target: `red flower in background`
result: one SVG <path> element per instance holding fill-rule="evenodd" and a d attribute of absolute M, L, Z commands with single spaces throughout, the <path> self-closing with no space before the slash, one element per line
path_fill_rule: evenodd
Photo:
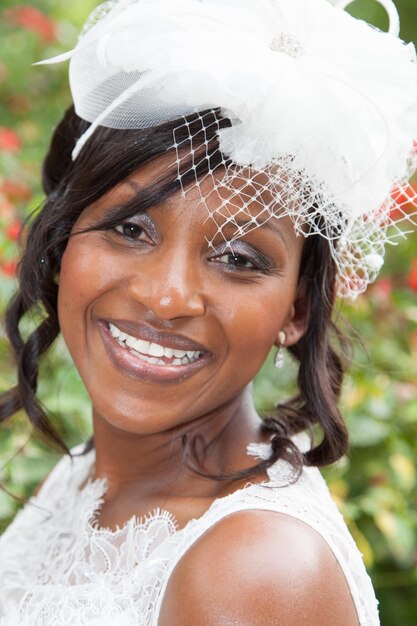
<path fill-rule="evenodd" d="M 0 127 L 0 150 L 8 152 L 14 153 L 18 152 L 21 148 L 21 143 L 20 139 L 16 133 L 12 130 L 4 127 Z"/>
<path fill-rule="evenodd" d="M 17 241 L 22 227 L 22 223 L 19 219 L 15 219 L 5 230 L 6 237 L 11 241 Z"/>
<path fill-rule="evenodd" d="M 6 219 L 4 220 L 14 219 L 15 215 L 15 209 L 13 205 L 8 198 L 0 196 L 0 219 Z"/>
<path fill-rule="evenodd" d="M 413 290 L 417 292 L 417 259 L 415 259 L 412 264 L 411 270 L 408 276 L 407 282 L 409 287 Z"/>
<path fill-rule="evenodd" d="M 389 302 L 394 287 L 392 279 L 388 277 L 380 277 L 374 284 L 372 288 L 372 293 L 376 296 L 378 300 L 385 301 Z"/>
<path fill-rule="evenodd" d="M 0 268 L 5 275 L 9 277 L 13 277 L 16 275 L 17 267 L 17 262 L 13 260 L 11 261 L 5 261 L 1 262 L 0 267 Z"/>
<path fill-rule="evenodd" d="M 390 218 L 395 221 L 400 220 L 413 211 L 417 210 L 417 182 L 415 181 L 404 187 L 394 187 L 391 193 L 392 199 L 398 204 L 400 208 L 393 208 L 390 212 Z"/>
<path fill-rule="evenodd" d="M 45 41 L 50 42 L 56 40 L 56 24 L 48 17 L 43 13 L 34 7 L 29 5 L 23 5 L 23 6 L 11 8 L 5 12 L 6 17 L 14 24 L 20 26 L 37 34 Z"/>
<path fill-rule="evenodd" d="M 26 185 L 20 182 L 15 181 L 10 179 L 5 179 L 0 185 L 0 194 L 4 195 L 6 198 L 12 202 L 24 202 L 29 200 L 32 196 L 32 192 L 30 188 Z"/>

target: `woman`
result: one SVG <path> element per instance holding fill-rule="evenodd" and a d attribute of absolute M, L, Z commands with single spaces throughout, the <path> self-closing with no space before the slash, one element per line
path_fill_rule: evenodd
<path fill-rule="evenodd" d="M 347 450 L 347 433 L 337 406 L 343 375 L 343 361 L 332 340 L 341 337 L 331 320 L 335 297 L 360 293 L 377 274 L 397 203 L 390 197 L 393 184 L 405 186 L 416 132 L 417 72 L 408 47 L 392 34 L 379 33 L 323 0 L 132 0 L 106 3 L 93 15 L 74 51 L 57 59 L 69 58 L 73 103 L 56 130 L 42 171 L 47 200 L 31 224 L 20 266 L 20 288 L 7 312 L 7 331 L 18 362 L 18 386 L 1 398 L 1 420 L 24 408 L 36 429 L 66 450 L 35 396 L 39 362 L 61 331 L 92 402 L 94 441 L 64 457 L 0 540 L 0 625 L 111 625 L 207 626 L 217 624 L 378 625 L 376 598 L 358 552 L 316 468 L 337 461 Z M 251 398 L 251 382 L 275 344 L 280 369 L 287 347 L 299 363 L 299 396 L 262 421 Z M 43 321 L 28 339 L 21 336 L 18 323 L 34 306 L 42 309 Z M 386 1 L 393 31 L 396 27 L 394 5 Z"/>

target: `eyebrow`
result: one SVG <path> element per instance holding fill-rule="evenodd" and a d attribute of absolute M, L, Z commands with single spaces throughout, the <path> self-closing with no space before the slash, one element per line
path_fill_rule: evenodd
<path fill-rule="evenodd" d="M 265 228 L 272 231 L 277 234 L 281 238 L 288 251 L 289 249 L 289 243 L 287 238 L 280 228 L 273 222 L 273 216 L 262 223 L 257 226 L 257 228 Z M 234 220 L 224 225 L 223 229 L 228 229 L 233 225 L 237 225 L 238 227 L 243 229 L 246 226 L 253 224 L 253 220 L 250 219 L 246 220 Z M 248 235 L 251 231 L 248 231 Z"/>
<path fill-rule="evenodd" d="M 128 186 L 136 193 L 140 193 L 143 189 L 143 187 L 142 187 L 135 182 L 131 180 L 128 179 L 128 180 L 123 181 L 122 185 Z"/>

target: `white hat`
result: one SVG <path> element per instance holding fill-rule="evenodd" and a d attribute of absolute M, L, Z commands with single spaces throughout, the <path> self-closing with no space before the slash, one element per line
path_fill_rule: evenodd
<path fill-rule="evenodd" d="M 236 230 L 236 238 L 270 218 L 291 215 L 298 233 L 308 236 L 315 233 L 326 237 L 338 268 L 338 294 L 355 298 L 376 277 L 383 263 L 384 245 L 404 235 L 400 224 L 414 217 L 402 209 L 403 191 L 417 207 L 416 195 L 409 192 L 408 180 L 416 168 L 417 110 L 417 68 L 415 47 L 398 39 L 399 17 L 392 0 L 380 0 L 390 14 L 390 32 L 385 33 L 348 14 L 344 9 L 350 2 L 321 0 L 117 0 L 104 3 L 92 14 L 74 50 L 46 62 L 55 62 L 70 58 L 70 82 L 76 113 L 92 125 L 77 143 L 72 157 L 76 158 L 97 126 L 125 129 L 145 128 L 181 118 L 180 125 L 187 124 L 186 116 L 199 112 L 202 126 L 205 122 L 203 111 L 219 109 L 232 125 L 217 131 L 223 176 L 210 175 L 217 185 L 228 190 L 235 210 L 227 213 L 224 201 L 214 212 L 203 193 L 201 198 L 223 234 L 219 216 L 231 221 L 237 209 L 252 217 L 251 225 Z M 252 200 L 240 191 L 251 186 L 262 207 L 255 218 L 249 208 Z M 201 145 L 197 157 L 208 159 L 209 146 Z M 194 183 L 202 190 L 197 175 Z M 178 151 L 178 164 L 181 172 L 181 159 Z"/>

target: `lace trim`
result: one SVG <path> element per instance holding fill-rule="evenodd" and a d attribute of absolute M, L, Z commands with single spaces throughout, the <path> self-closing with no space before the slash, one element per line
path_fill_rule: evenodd
<path fill-rule="evenodd" d="M 356 609 L 360 626 L 379 626 L 377 603 L 374 593 L 371 580 L 364 567 L 361 555 L 347 529 L 342 516 L 331 499 L 324 481 L 317 468 L 306 468 L 296 485 L 288 485 L 287 478 L 293 473 L 290 466 L 281 471 L 274 465 L 268 472 L 270 478 L 270 482 L 250 485 L 241 493 L 236 492 L 216 501 L 204 515 L 189 525 L 187 541 L 172 541 L 175 545 L 174 550 L 159 598 L 152 626 L 157 626 L 160 611 L 165 591 L 174 568 L 193 544 L 201 538 L 208 529 L 231 514 L 246 510 L 265 510 L 279 512 L 300 520 L 315 530 L 326 542 L 338 561 L 348 583 Z M 250 444 L 250 454 L 261 459 L 266 452 L 264 444 Z M 264 487 L 279 487 L 274 489 Z M 285 485 L 286 489 L 280 489 Z"/>
<path fill-rule="evenodd" d="M 143 518 L 132 518 L 123 526 L 113 530 L 97 527 L 97 518 L 107 485 L 105 480 L 90 480 L 88 476 L 94 460 L 94 450 L 85 456 L 62 460 L 45 483 L 39 494 L 18 516 L 0 540 L 0 626 L 112 626 L 116 623 L 120 626 L 156 626 L 164 591 L 175 566 L 193 543 L 218 521 L 233 512 L 250 509 L 266 509 L 285 513 L 304 521 L 322 535 L 340 563 L 352 592 L 362 626 L 375 626 L 379 623 L 372 586 L 365 572 L 361 558 L 338 512 L 318 471 L 308 467 L 295 485 L 287 485 L 293 469 L 281 460 L 267 471 L 269 480 L 259 484 L 249 484 L 227 496 L 216 500 L 200 518 L 190 520 L 184 528 L 180 529 L 174 516 L 166 510 L 156 509 Z M 247 453 L 261 458 L 267 454 L 268 444 L 250 444 Z"/>

